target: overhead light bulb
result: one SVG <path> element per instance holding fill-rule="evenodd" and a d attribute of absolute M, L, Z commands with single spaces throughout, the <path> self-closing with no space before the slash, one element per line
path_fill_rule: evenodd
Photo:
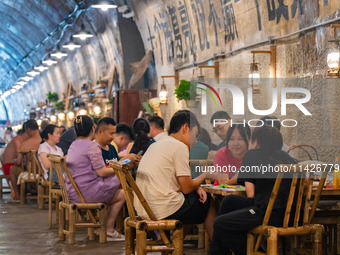
<path fill-rule="evenodd" d="M 24 81 L 20 81 L 16 83 L 19 84 L 17 85 L 23 86 L 27 83 Z"/>
<path fill-rule="evenodd" d="M 34 78 L 27 76 L 25 76 L 21 78 L 23 80 L 27 82 L 33 79 Z"/>
<path fill-rule="evenodd" d="M 48 68 L 48 67 L 42 65 L 38 65 L 40 66 L 34 67 L 34 70 L 36 70 L 40 72 L 42 72 L 49 69 Z"/>
<path fill-rule="evenodd" d="M 108 9 L 117 8 L 117 5 L 112 2 L 114 1 L 107 1 L 103 0 L 105 1 L 100 1 L 96 4 L 92 5 L 93 8 L 102 9 L 100 10 L 107 11 Z"/>
<path fill-rule="evenodd" d="M 56 52 L 51 54 L 52 57 L 57 57 L 55 58 L 62 59 L 60 58 L 65 57 L 69 54 L 59 51 Z"/>
<path fill-rule="evenodd" d="M 27 72 L 27 75 L 29 75 L 33 77 L 40 74 L 41 73 L 33 70 L 29 72 Z"/>
<path fill-rule="evenodd" d="M 54 60 L 50 59 L 49 59 L 42 61 L 43 64 L 47 64 L 48 66 L 52 66 L 53 64 L 57 64 L 58 62 Z"/>
<path fill-rule="evenodd" d="M 62 48 L 65 48 L 69 50 L 73 51 L 74 49 L 81 48 L 81 45 L 75 44 L 74 42 L 70 42 L 67 44 L 62 46 Z"/>
<path fill-rule="evenodd" d="M 94 36 L 90 33 L 85 31 L 85 27 L 83 23 L 81 27 L 81 32 L 80 32 L 77 34 L 73 35 L 73 38 L 81 38 L 79 39 L 84 40 L 88 38 L 92 38 Z"/>

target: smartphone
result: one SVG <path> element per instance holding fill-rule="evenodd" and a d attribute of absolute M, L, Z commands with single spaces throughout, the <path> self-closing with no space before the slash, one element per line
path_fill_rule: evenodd
<path fill-rule="evenodd" d="M 143 154 L 143 150 L 141 150 L 135 155 L 140 156 Z"/>

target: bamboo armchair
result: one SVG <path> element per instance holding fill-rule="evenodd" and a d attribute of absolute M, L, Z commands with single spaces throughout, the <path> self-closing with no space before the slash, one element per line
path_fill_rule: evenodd
<path fill-rule="evenodd" d="M 10 178 L 10 176 L 8 175 L 2 174 L 4 175 L 0 175 L 0 199 L 3 199 L 3 196 L 4 190 L 8 190 L 11 191 Z M 3 180 L 6 180 L 7 184 L 7 186 L 4 186 L 3 184 Z"/>
<path fill-rule="evenodd" d="M 278 246 L 278 236 L 304 236 L 308 235 L 313 237 L 313 254 L 320 255 L 322 254 L 322 235 L 324 231 L 324 226 L 317 224 L 310 224 L 314 216 L 326 178 L 327 172 L 331 170 L 332 165 L 327 165 L 324 172 L 322 172 L 318 187 L 310 208 L 313 184 L 313 179 L 311 176 L 307 177 L 305 167 L 312 169 L 312 165 L 282 165 L 288 169 L 294 169 L 294 166 L 298 169 L 302 168 L 302 173 L 297 172 L 293 174 L 289 195 L 286 208 L 285 215 L 282 227 L 269 226 L 268 224 L 273 207 L 285 172 L 279 172 L 275 182 L 267 208 L 262 225 L 249 231 L 247 237 L 247 255 L 256 254 L 265 254 L 258 251 L 260 245 L 263 237 L 267 238 L 267 254 L 276 255 Z M 293 226 L 289 226 L 289 221 L 298 180 L 299 180 L 299 188 L 297 196 L 295 199 L 296 202 L 295 207 L 296 208 Z M 301 225 L 300 216 L 303 203 L 303 196 L 305 196 L 303 218 L 303 222 Z M 302 245 L 305 243 L 300 241 L 300 248 L 296 248 L 294 251 L 298 253 L 303 251 Z M 300 173 L 301 178 L 298 177 Z M 311 252 L 307 254 L 312 254 Z"/>
<path fill-rule="evenodd" d="M 2 154 L 0 157 L 1 166 L 0 170 L 4 173 L 0 175 L 0 199 L 3 199 L 3 196 L 4 190 L 8 190 L 11 191 L 10 179 L 10 175 L 6 175 L 3 171 L 3 167 Z M 7 186 L 3 186 L 3 179 L 5 179 L 7 183 Z"/>
<path fill-rule="evenodd" d="M 136 229 L 136 245 L 137 255 L 143 255 L 149 252 L 159 251 L 163 254 L 170 254 L 178 255 L 183 254 L 183 224 L 177 220 L 157 220 L 155 216 L 135 182 L 129 170 L 127 164 L 123 165 L 118 162 L 110 162 L 110 167 L 114 168 L 116 174 L 120 181 L 123 188 L 126 199 L 127 206 L 129 214 L 129 217 L 125 219 L 124 225 L 125 231 L 125 254 L 128 255 L 135 254 L 134 236 L 133 229 Z M 136 215 L 133 205 L 133 192 L 134 192 L 148 214 L 151 220 L 144 220 L 137 216 Z M 158 240 L 147 240 L 147 231 L 154 231 L 157 230 L 160 237 Z M 172 235 L 172 244 L 170 241 L 164 231 L 168 230 L 173 230 Z M 153 232 L 151 236 L 155 236 Z"/>
<path fill-rule="evenodd" d="M 27 175 L 20 179 L 20 203 L 21 205 L 25 204 L 27 199 L 37 199 L 38 197 L 34 195 L 30 195 L 26 194 L 26 184 L 29 183 L 34 183 L 38 184 L 39 180 L 40 177 L 41 179 L 42 174 L 42 170 L 39 162 L 37 158 L 37 152 L 33 150 L 29 151 L 20 151 L 21 155 L 22 153 L 23 159 L 26 158 L 26 163 Z M 24 160 L 22 160 L 21 166 L 24 170 Z"/>
<path fill-rule="evenodd" d="M 185 236 L 185 240 L 196 240 L 198 241 L 197 246 L 200 249 L 204 247 L 207 254 L 209 251 L 210 244 L 208 235 L 207 234 L 204 227 L 204 224 L 198 224 L 197 227 L 198 234 L 190 234 Z M 213 165 L 213 161 L 209 160 L 189 160 L 190 167 L 195 166 L 201 166 L 207 169 L 211 166 Z M 211 184 L 211 180 L 207 179 L 205 180 L 207 184 Z"/>
<path fill-rule="evenodd" d="M 53 182 L 53 171 L 55 171 L 52 166 L 52 162 L 51 165 L 49 172 L 49 176 L 50 176 L 49 180 L 45 180 L 43 177 L 39 182 L 38 191 L 38 202 L 38 206 L 41 202 L 43 208 L 44 204 L 44 202 L 47 198 L 48 201 L 49 215 L 48 219 L 49 223 L 49 227 L 51 230 L 52 226 L 52 206 L 53 198 L 55 201 L 56 221 L 58 221 L 59 217 L 59 211 L 58 207 L 62 197 L 62 193 L 60 187 L 60 186 Z M 56 156 L 58 155 L 48 154 L 48 156 Z"/>
<path fill-rule="evenodd" d="M 56 172 L 62 195 L 62 200 L 59 204 L 59 240 L 65 240 L 65 235 L 68 235 L 68 244 L 75 244 L 76 228 L 82 227 L 88 229 L 89 240 L 95 240 L 95 235 L 99 235 L 99 243 L 106 243 L 107 239 L 107 229 L 106 225 L 107 217 L 107 206 L 103 203 L 86 203 L 84 198 L 67 168 L 64 156 L 63 157 L 52 155 L 47 156 L 51 163 L 51 168 L 54 168 Z M 73 187 L 77 193 L 82 203 L 74 203 L 70 202 L 67 193 L 62 170 L 62 168 L 70 181 Z M 68 213 L 69 220 L 67 225 L 65 214 Z M 77 219 L 81 216 L 81 222 Z"/>

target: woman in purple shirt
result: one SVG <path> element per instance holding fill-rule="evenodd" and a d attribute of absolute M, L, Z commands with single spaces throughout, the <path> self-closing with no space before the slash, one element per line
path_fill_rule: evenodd
<path fill-rule="evenodd" d="M 114 228 L 115 221 L 120 210 L 125 201 L 124 192 L 120 187 L 120 183 L 112 168 L 106 167 L 102 155 L 101 149 L 99 144 L 93 141 L 95 133 L 95 129 L 93 121 L 91 117 L 84 115 L 80 115 L 75 118 L 74 123 L 75 131 L 77 135 L 77 139 L 70 146 L 66 160 L 67 166 L 70 172 L 86 201 L 87 202 L 98 202 L 107 203 L 109 212 L 107 223 L 107 232 L 108 236 L 113 238 L 107 240 L 125 240 L 124 235 L 119 234 Z M 72 202 L 80 202 L 80 199 L 66 176 L 65 177 L 66 188 L 69 198 Z"/>

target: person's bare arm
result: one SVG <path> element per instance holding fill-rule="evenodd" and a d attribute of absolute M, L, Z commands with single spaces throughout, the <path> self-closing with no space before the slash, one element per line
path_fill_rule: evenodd
<path fill-rule="evenodd" d="M 198 188 L 200 184 L 204 181 L 204 178 L 200 178 L 198 177 L 192 180 L 190 176 L 180 176 L 178 177 L 177 178 L 180 185 L 180 189 L 184 194 L 188 194 L 192 192 Z"/>
<path fill-rule="evenodd" d="M 16 165 L 20 165 L 22 161 L 22 154 L 20 153 L 21 145 L 19 141 L 17 140 L 16 139 L 14 143 L 15 145 L 16 160 L 15 163 Z"/>
<path fill-rule="evenodd" d="M 249 182 L 245 182 L 246 193 L 248 198 L 254 198 L 255 191 L 255 187 L 253 183 Z"/>
<path fill-rule="evenodd" d="M 109 177 L 115 174 L 114 169 L 109 167 L 103 167 L 103 168 L 96 170 L 97 175 L 101 177 Z"/>
<path fill-rule="evenodd" d="M 126 156 L 121 158 L 119 161 L 122 161 L 126 159 L 129 159 L 134 166 L 138 166 L 140 161 L 140 157 L 133 153 L 131 153 L 127 155 Z"/>
<path fill-rule="evenodd" d="M 41 152 L 39 155 L 40 158 L 43 166 L 45 170 L 46 168 L 47 170 L 50 169 L 50 162 L 47 157 L 47 153 L 45 152 Z"/>

